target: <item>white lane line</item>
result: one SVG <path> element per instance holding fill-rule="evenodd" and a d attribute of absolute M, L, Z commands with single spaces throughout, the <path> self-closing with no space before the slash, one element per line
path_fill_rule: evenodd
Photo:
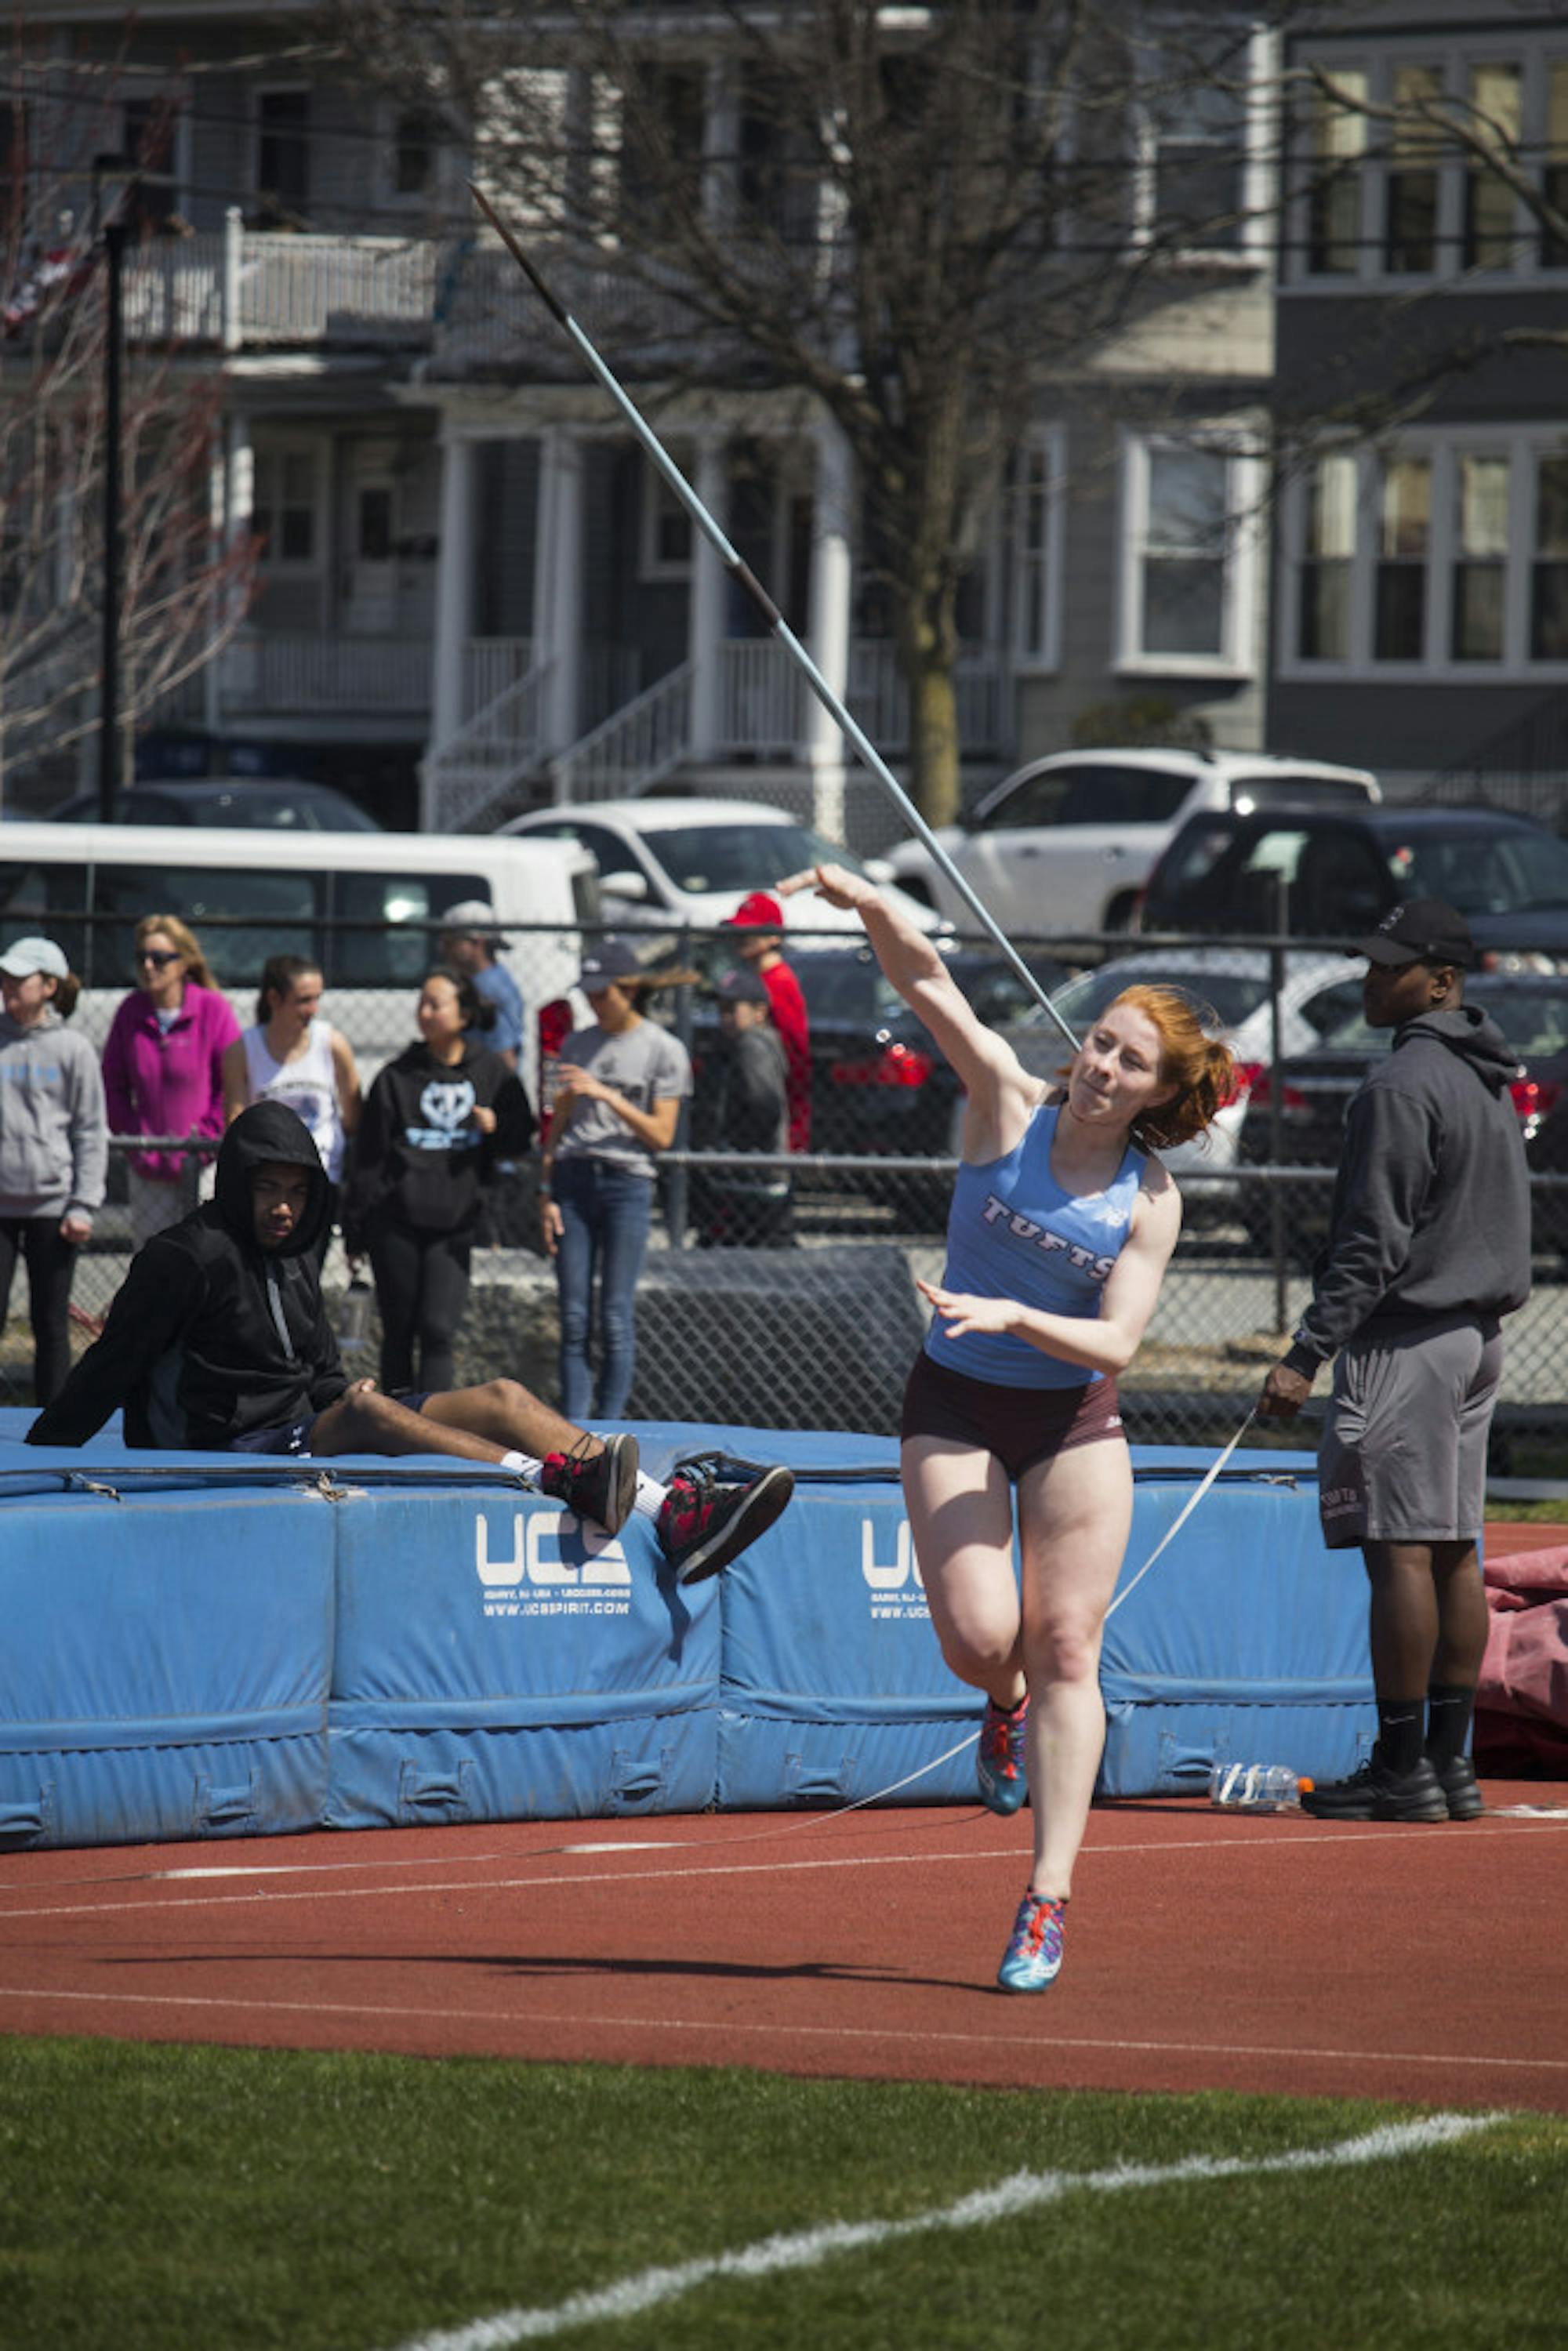
<path fill-rule="evenodd" d="M 817 2267 L 829 2259 L 940 2231 L 964 2230 L 1011 2220 L 1076 2194 L 1112 2194 L 1132 2189 L 1331 2170 L 1407 2157 L 1455 2143 L 1504 2119 L 1500 2116 L 1440 2114 L 1413 2123 L 1388 2126 L 1354 2138 L 1262 2158 L 1195 2156 L 1164 2166 L 1123 2164 L 1091 2173 L 1021 2171 L 950 2203 L 901 2220 L 833 2223 L 760 2240 L 739 2249 L 670 2266 L 652 2267 L 551 2305 L 518 2308 L 406 2339 L 398 2351 L 499 2351 L 596 2323 L 638 2318 L 716 2280 L 752 2281 Z"/>
<path fill-rule="evenodd" d="M 480 1862 L 509 1858 L 502 1855 L 467 1854 L 451 1856 L 444 1865 L 438 1855 L 321 1862 L 193 1866 L 133 1874 L 127 1882 L 141 1883 L 232 1877 L 336 1874 L 352 1870 L 393 1870 L 417 1867 L 473 1865 Z"/>
<path fill-rule="evenodd" d="M 850 1869 L 922 1868 L 936 1865 L 1003 1862 L 1015 1868 L 1024 1866 L 1029 1848 L 1020 1844 L 1005 1847 L 967 1847 L 915 1854 L 825 1855 L 803 1859 L 587 1871 L 379 1886 L 271 1888 L 255 1893 L 197 1895 L 8 1907 L 0 1903 L 0 1928 L 13 1920 L 298 1902 L 319 1903 L 464 1892 L 488 1894 L 555 1887 L 588 1890 L 644 1880 L 668 1882 Z M 1259 1834 L 1082 1847 L 1080 1863 L 1183 1853 L 1253 1855 L 1288 1845 L 1294 1850 L 1334 1848 L 1347 1855 L 1421 1834 L 1425 1845 L 1436 1839 L 1455 1855 L 1472 1853 L 1481 1824 L 1465 1824 L 1465 1834 L 1439 1840 L 1437 1829 L 1402 1823 L 1382 1828 L 1338 1823 L 1313 1831 L 1293 1823 L 1268 1832 L 1259 1823 Z M 688 1849 L 700 1840 L 683 1841 Z"/>
<path fill-rule="evenodd" d="M 716 2035 L 760 2041 L 871 2043 L 925 2048 L 934 2044 L 1017 2053 L 1016 2016 L 1011 2004 L 995 2033 L 817 2023 L 800 2024 L 571 2012 L 551 2013 L 530 2007 L 521 2019 L 530 2027 L 557 2031 Z M 1036 2033 L 1029 2048 L 1203 2058 L 1236 2056 L 1406 2067 L 1425 2065 L 1568 2074 L 1568 2058 L 1524 2057 L 1494 2053 L 1389 2050 L 1291 2044 L 1241 2044 L 1229 2038 L 1210 2043 Z M 80 2005 L 180 2008 L 235 2014 L 333 2016 L 515 2026 L 520 2022 L 517 2006 L 486 2009 L 392 2003 L 273 2000 L 0 1986 L 0 2000 L 69 2002 Z M 901 1988 L 891 1979 L 885 1989 Z"/>

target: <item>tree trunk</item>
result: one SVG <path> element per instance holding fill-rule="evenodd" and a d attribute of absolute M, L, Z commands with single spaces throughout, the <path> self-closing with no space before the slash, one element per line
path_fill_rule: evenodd
<path fill-rule="evenodd" d="M 908 694 L 910 795 L 927 823 L 936 828 L 956 820 L 960 802 L 960 760 L 955 676 L 957 645 L 952 589 L 945 583 L 906 605 L 897 632 L 899 664 Z"/>

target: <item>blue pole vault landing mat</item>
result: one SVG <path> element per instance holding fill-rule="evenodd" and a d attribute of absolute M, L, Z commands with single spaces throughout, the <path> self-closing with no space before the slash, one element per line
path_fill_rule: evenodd
<path fill-rule="evenodd" d="M 31 1415 L 0 1412 L 0 1593 L 11 1635 L 0 1669 L 0 1838 L 14 1846 L 235 1834 L 301 1828 L 843 1803 L 862 1799 L 972 1802 L 979 1698 L 951 1677 L 939 1654 L 886 1437 L 637 1423 L 645 1467 L 656 1477 L 697 1447 L 795 1468 L 798 1494 L 783 1519 L 720 1577 L 690 1592 L 674 1587 L 642 1517 L 612 1542 L 493 1469 L 440 1458 L 294 1462 L 222 1455 L 131 1454 L 112 1430 L 78 1452 L 31 1450 L 19 1442 Z M 1118 1604 L 1107 1625 L 1102 1678 L 1110 1719 L 1100 1792 L 1123 1796 L 1194 1790 L 1220 1760 L 1280 1761 L 1322 1779 L 1354 1769 L 1375 1730 L 1360 1557 L 1322 1546 L 1309 1455 L 1239 1453 L 1147 1576 L 1129 1588 L 1213 1458 L 1196 1450 L 1134 1449 L 1134 1515 Z"/>

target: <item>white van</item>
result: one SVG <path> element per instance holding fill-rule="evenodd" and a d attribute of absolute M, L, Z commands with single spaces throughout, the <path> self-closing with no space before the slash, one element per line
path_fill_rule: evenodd
<path fill-rule="evenodd" d="M 325 1014 L 348 1039 L 365 1081 L 416 1035 L 413 1014 L 419 982 L 435 957 L 442 914 L 462 900 L 487 901 L 507 942 L 500 955 L 519 983 L 528 1014 L 521 1075 L 538 1103 L 538 1011 L 570 993 L 580 961 L 581 927 L 600 923 L 597 869 L 591 853 L 571 841 L 374 832 L 259 832 L 244 829 L 8 822 L 0 828 L 0 948 L 26 934 L 55 937 L 85 985 L 75 1024 L 100 1047 L 117 1006 L 134 981 L 130 956 L 135 923 L 152 912 L 178 915 L 196 933 L 214 974 L 245 1027 L 255 1019 L 258 975 L 270 955 L 296 952 L 319 963 L 326 979 Z"/>

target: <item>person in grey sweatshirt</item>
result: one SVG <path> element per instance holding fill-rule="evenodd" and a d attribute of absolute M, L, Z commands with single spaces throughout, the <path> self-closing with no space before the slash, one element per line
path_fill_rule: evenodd
<path fill-rule="evenodd" d="M 1362 1548 L 1370 1584 L 1370 1638 L 1379 1731 L 1370 1757 L 1352 1778 L 1306 1792 L 1302 1806 L 1320 1818 L 1437 1821 L 1474 1819 L 1485 1808 L 1466 1749 L 1489 1622 L 1478 1549 L 1483 1514 L 1487 1441 L 1502 1372 L 1501 1317 L 1524 1304 L 1531 1284 L 1531 1190 L 1520 1123 L 1508 1092 L 1518 1061 L 1493 1022 L 1463 1003 L 1464 976 L 1477 956 L 1465 918 L 1440 900 L 1401 903 L 1356 949 L 1368 956 L 1363 1000 L 1369 1026 L 1394 1029 L 1392 1053 L 1373 1068 L 1350 1105 L 1326 1247 L 1314 1270 L 1313 1294 L 1286 1355 L 1269 1372 L 1258 1408 L 1263 1416 L 1293 1417 L 1324 1362 L 1334 1359 L 1333 1389 L 1320 1447 L 1320 1513 L 1328 1546 Z"/>
<path fill-rule="evenodd" d="M 91 1234 L 93 1212 L 104 1197 L 108 1134 L 104 1092 L 98 1057 L 88 1040 L 65 1026 L 80 989 L 59 945 L 45 937 L 17 940 L 0 957 L 0 1330 L 8 1313 L 12 1277 L 18 1256 L 26 1265 L 35 1352 L 34 1393 L 39 1405 L 54 1401 L 70 1370 L 69 1312 L 71 1289 L 80 1249 Z"/>

